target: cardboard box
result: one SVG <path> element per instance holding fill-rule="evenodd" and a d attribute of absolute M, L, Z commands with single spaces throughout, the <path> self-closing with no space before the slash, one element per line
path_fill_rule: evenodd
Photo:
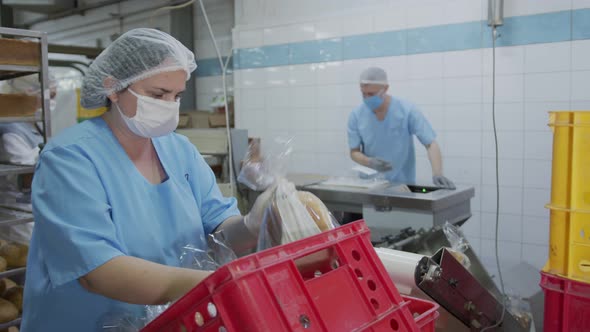
<path fill-rule="evenodd" d="M 225 114 L 211 114 L 209 117 L 209 126 L 212 128 L 226 127 L 226 121 Z M 233 128 L 234 126 L 234 122 L 232 118 L 230 118 L 230 127 Z"/>
<path fill-rule="evenodd" d="M 220 113 L 214 113 L 203 111 L 191 111 L 187 112 L 184 112 L 180 114 L 179 124 L 178 129 L 185 129 L 196 128 L 200 129 L 207 128 L 216 128 L 225 127 L 226 123 L 225 119 L 225 115 Z M 230 120 L 230 125 L 233 129 L 234 125 L 233 116 Z"/>
<path fill-rule="evenodd" d="M 225 107 L 222 106 L 218 107 L 214 107 L 214 112 L 209 118 L 209 124 L 211 128 L 217 128 L 226 126 L 225 113 Z M 230 116 L 229 123 L 230 121 L 230 128 L 234 128 L 234 106 L 233 101 L 228 103 L 228 109 Z"/>
<path fill-rule="evenodd" d="M 179 122 L 177 128 L 180 129 L 190 128 L 192 123 L 191 118 L 189 114 L 181 113 L 179 116 Z"/>
<path fill-rule="evenodd" d="M 187 111 L 181 113 L 181 116 L 188 116 L 190 119 L 188 123 L 186 128 L 209 128 L 209 120 L 208 118 L 212 113 L 204 111 Z"/>
<path fill-rule="evenodd" d="M 177 133 L 186 136 L 192 144 L 196 146 L 200 153 L 204 155 L 210 154 L 211 155 L 218 155 L 227 153 L 228 148 L 227 135 L 225 130 L 196 128 L 192 128 L 190 129 L 180 129 L 175 132 Z"/>

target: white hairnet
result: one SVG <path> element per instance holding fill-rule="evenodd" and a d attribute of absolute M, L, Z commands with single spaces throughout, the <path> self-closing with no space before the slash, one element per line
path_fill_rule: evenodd
<path fill-rule="evenodd" d="M 369 67 L 362 72 L 360 76 L 360 84 L 373 84 L 388 85 L 387 74 L 382 68 L 376 67 Z"/>
<path fill-rule="evenodd" d="M 39 93 L 40 89 L 40 85 L 39 78 L 38 74 L 33 74 L 16 78 L 3 82 L 4 83 L 0 89 L 0 93 L 15 94 L 24 94 L 31 95 Z M 56 83 L 55 76 L 49 71 L 49 89 L 56 89 Z"/>
<path fill-rule="evenodd" d="M 196 68 L 194 54 L 175 38 L 164 32 L 154 29 L 141 28 L 128 31 L 122 35 L 107 47 L 95 60 L 90 66 L 83 80 L 81 95 L 81 104 L 86 108 L 97 108 L 107 105 L 107 96 L 120 91 L 138 81 L 160 73 L 181 70 L 186 70 L 188 80 L 192 71 Z"/>

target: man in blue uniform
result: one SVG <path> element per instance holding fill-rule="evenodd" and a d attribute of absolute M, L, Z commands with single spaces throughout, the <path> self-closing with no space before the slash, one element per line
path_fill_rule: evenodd
<path fill-rule="evenodd" d="M 387 94 L 388 86 L 387 74 L 382 68 L 370 67 L 363 71 L 360 77 L 360 87 L 363 99 L 363 103 L 350 114 L 348 121 L 348 140 L 351 158 L 358 163 L 384 173 L 387 179 L 393 182 L 405 184 L 414 184 L 416 180 L 416 166 L 413 136 L 417 137 L 426 148 L 431 165 L 434 184 L 442 188 L 455 189 L 454 184 L 443 175 L 442 160 L 440 148 L 435 139 L 436 135 L 429 122 L 417 109 L 415 105 Z"/>

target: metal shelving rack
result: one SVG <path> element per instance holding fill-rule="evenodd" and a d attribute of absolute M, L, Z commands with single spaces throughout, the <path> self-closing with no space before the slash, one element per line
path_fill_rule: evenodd
<path fill-rule="evenodd" d="M 40 66 L 28 66 L 20 65 L 0 64 L 0 80 L 4 80 L 34 74 L 39 74 L 40 83 L 42 94 L 42 109 L 41 118 L 35 117 L 21 117 L 0 118 L 0 122 L 34 122 L 41 121 L 43 125 L 43 134 L 45 143 L 47 138 L 51 136 L 51 132 L 49 107 L 50 97 L 48 67 L 48 47 L 47 34 L 44 32 L 7 28 L 0 27 L 0 36 L 10 36 L 20 38 L 33 38 L 39 40 L 40 54 Z"/>
<path fill-rule="evenodd" d="M 4 80 L 34 74 L 38 74 L 41 88 L 41 116 L 15 117 L 0 117 L 0 123 L 15 122 L 41 122 L 42 132 L 44 143 L 51 137 L 51 122 L 49 108 L 50 97 L 48 67 L 48 45 L 47 34 L 43 32 L 0 27 L 0 37 L 26 38 L 38 40 L 40 49 L 40 66 L 29 66 L 5 64 L 0 64 L 0 80 Z M 29 212 L 21 211 L 4 207 L 0 207 L 0 226 L 9 226 L 27 223 L 33 221 L 33 215 Z M 24 166 L 0 164 L 0 176 L 7 175 L 29 174 L 34 172 L 34 166 Z M 22 276 L 25 272 L 27 268 L 23 267 L 6 271 L 0 273 L 0 278 Z M 19 326 L 21 322 L 21 318 L 0 325 L 0 330 L 13 326 Z"/>
<path fill-rule="evenodd" d="M 15 326 L 20 326 L 21 320 L 21 318 L 17 318 L 17 319 L 6 323 L 0 324 L 0 330 L 7 329 L 10 327 Z"/>

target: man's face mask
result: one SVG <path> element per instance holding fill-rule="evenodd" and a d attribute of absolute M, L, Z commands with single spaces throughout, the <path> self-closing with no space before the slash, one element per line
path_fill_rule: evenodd
<path fill-rule="evenodd" d="M 385 91 L 381 89 L 378 93 L 372 96 L 366 97 L 363 101 L 368 108 L 373 112 L 383 104 L 384 100 L 383 96 Z"/>

